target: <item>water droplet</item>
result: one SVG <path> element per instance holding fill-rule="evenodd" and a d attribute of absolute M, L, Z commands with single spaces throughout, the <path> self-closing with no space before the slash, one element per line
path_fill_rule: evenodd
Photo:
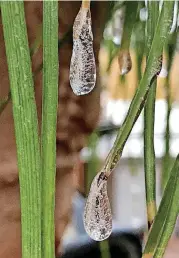
<path fill-rule="evenodd" d="M 120 74 L 123 75 L 127 74 L 131 69 L 132 68 L 132 64 L 131 57 L 129 51 L 121 51 L 119 55 L 118 60 L 120 70 Z"/>
<path fill-rule="evenodd" d="M 163 65 L 161 70 L 158 76 L 162 78 L 166 78 L 168 74 L 168 72 L 167 68 Z"/>
<path fill-rule="evenodd" d="M 148 9 L 145 7 L 141 9 L 140 12 L 140 20 L 143 21 L 147 21 L 148 17 Z"/>
<path fill-rule="evenodd" d="M 70 82 L 73 92 L 77 95 L 82 95 L 87 94 L 92 91 L 95 85 L 96 81 L 96 70 L 95 59 L 93 49 L 93 37 L 91 25 L 91 18 L 90 9 L 86 8 L 81 8 L 74 22 L 73 31 L 73 49 L 70 68 Z"/>
<path fill-rule="evenodd" d="M 110 235 L 112 231 L 112 217 L 110 205 L 107 193 L 107 177 L 106 177 L 104 172 L 99 172 L 95 177 L 92 183 L 91 187 L 86 204 L 84 214 L 84 226 L 86 231 L 90 237 L 96 241 L 101 241 L 107 239 Z"/>

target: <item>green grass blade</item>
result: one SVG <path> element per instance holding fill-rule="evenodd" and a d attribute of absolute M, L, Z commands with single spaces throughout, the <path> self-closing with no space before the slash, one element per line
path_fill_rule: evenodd
<path fill-rule="evenodd" d="M 143 108 L 152 82 L 156 75 L 159 71 L 161 67 L 161 57 L 164 44 L 167 37 L 168 37 L 172 22 L 172 16 L 173 12 L 174 2 L 170 1 L 164 1 L 156 29 L 155 35 L 152 44 L 147 62 L 147 65 L 143 76 L 141 80 L 138 88 L 129 108 L 128 113 L 119 131 L 115 142 L 113 147 L 110 152 L 106 160 L 103 170 L 106 171 L 106 174 L 109 175 L 115 167 L 122 153 L 125 144 L 133 127 Z"/>
<path fill-rule="evenodd" d="M 155 108 L 156 83 L 156 80 L 155 80 L 152 85 L 150 90 L 145 108 L 144 113 L 144 158 L 145 176 L 146 202 L 147 208 L 148 228 L 149 230 L 156 214 L 156 181 L 155 160 L 154 139 L 154 130 Z"/>
<path fill-rule="evenodd" d="M 165 152 L 164 156 L 162 160 L 162 174 L 161 185 L 162 189 L 164 189 L 169 177 L 170 171 L 173 164 L 173 159 L 170 154 L 170 140 L 171 136 L 170 123 L 170 118 L 172 109 L 172 105 L 171 90 L 169 76 L 170 78 L 171 67 L 175 52 L 176 48 L 177 39 L 178 31 L 178 27 L 177 29 L 170 37 L 165 47 L 166 60 L 168 73 L 166 80 L 165 86 L 165 90 L 167 107 L 166 121 L 165 130 Z"/>
<path fill-rule="evenodd" d="M 90 157 L 88 161 L 87 167 L 87 171 L 85 175 L 86 180 L 86 194 L 85 192 L 86 196 L 89 192 L 91 184 L 98 171 L 99 165 L 99 159 L 97 155 L 96 150 L 99 139 L 98 133 L 97 132 L 93 132 L 89 137 L 88 142 L 88 147 L 90 151 Z"/>
<path fill-rule="evenodd" d="M 132 33 L 134 25 L 135 25 L 137 13 L 138 1 L 128 1 L 126 2 L 125 11 L 125 17 L 123 29 L 122 38 L 120 49 L 120 52 L 125 50 L 129 51 L 130 44 L 131 38 Z"/>
<path fill-rule="evenodd" d="M 37 116 L 34 93 L 34 88 L 32 76 L 30 57 L 24 11 L 24 5 L 22 1 L 13 1 L 9 2 L 1 2 L 1 7 L 5 44 L 9 75 L 13 107 L 13 113 L 16 139 L 18 166 L 20 183 L 21 215 L 22 237 L 22 258 L 41 258 L 41 182 L 40 184 L 41 167 L 40 152 L 38 134 L 38 125 Z"/>
<path fill-rule="evenodd" d="M 44 1 L 43 6 L 43 87 L 42 128 L 41 140 L 42 160 L 42 257 L 44 258 L 55 257 L 55 238 L 54 216 L 55 204 L 55 186 L 56 164 L 56 128 L 57 116 L 58 94 L 58 1 Z"/>
<path fill-rule="evenodd" d="M 40 36 L 36 38 L 36 39 L 33 43 L 32 47 L 30 49 L 30 53 L 31 57 L 37 52 L 40 46 L 42 39 L 41 35 L 41 31 L 39 29 L 39 32 Z M 11 99 L 11 94 L 9 90 L 8 96 L 6 98 L 2 99 L 0 99 L 0 116 L 1 114 L 4 110 Z"/>
<path fill-rule="evenodd" d="M 123 76 L 130 71 L 132 67 L 132 63 L 129 49 L 130 47 L 131 37 L 134 25 L 135 25 L 137 13 L 138 1 L 134 1 L 130 2 L 127 1 L 126 3 L 125 10 L 125 17 L 123 29 L 121 45 L 119 50 L 118 59 L 119 66 L 121 75 L 122 75 L 120 79 L 122 80 L 124 79 Z"/>
<path fill-rule="evenodd" d="M 144 258 L 150 258 L 154 257 L 157 258 L 162 257 L 166 247 L 169 239 L 173 231 L 178 213 L 179 209 L 178 205 L 179 191 L 179 155 L 178 155 L 175 162 L 165 189 L 164 192 L 163 197 L 160 204 L 159 209 L 156 216 L 154 221 L 144 250 L 143 257 Z"/>
<path fill-rule="evenodd" d="M 156 89 L 157 81 L 155 80 L 152 85 L 150 90 L 148 96 L 144 110 L 144 159 L 145 175 L 146 197 L 147 210 L 148 226 L 149 230 L 156 214 L 156 180 L 155 161 L 154 138 L 154 131 L 155 109 L 155 103 Z M 152 43 L 158 18 L 159 8 L 159 2 L 155 1 L 148 1 L 148 11 L 147 30 L 146 53 L 146 57 L 148 57 Z"/>

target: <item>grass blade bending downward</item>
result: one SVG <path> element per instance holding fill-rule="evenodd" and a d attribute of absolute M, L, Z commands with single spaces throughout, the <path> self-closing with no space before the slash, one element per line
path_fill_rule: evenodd
<path fill-rule="evenodd" d="M 57 116 L 58 94 L 58 1 L 44 1 L 43 4 L 43 80 L 42 125 L 41 143 L 42 147 L 41 149 L 42 151 L 42 257 L 44 258 L 55 257 L 54 242 L 55 231 L 54 228 L 54 220 L 55 198 L 55 186 L 56 164 L 56 126 Z"/>
<path fill-rule="evenodd" d="M 103 171 L 105 171 L 107 176 L 112 172 L 121 156 L 125 144 L 133 127 L 143 108 L 152 82 L 156 75 L 161 69 L 161 57 L 163 48 L 165 41 L 169 34 L 172 21 L 172 16 L 173 12 L 174 2 L 170 1 L 164 1 L 163 5 L 157 25 L 155 34 L 150 51 L 145 71 L 135 95 L 132 101 L 126 117 L 119 131 L 113 147 L 110 152 L 107 158 L 104 166 Z"/>
<path fill-rule="evenodd" d="M 148 224 L 148 229 L 149 229 L 154 219 L 156 212 L 156 185 L 155 162 L 154 139 L 154 130 L 155 108 L 155 100 L 157 80 L 155 80 L 151 86 L 148 96 L 144 111 L 144 155 L 145 175 L 146 197 L 147 210 Z M 152 43 L 158 18 L 159 8 L 159 2 L 155 1 L 148 1 L 148 13 L 147 28 L 147 32 L 146 57 L 148 57 Z"/>
<path fill-rule="evenodd" d="M 24 12 L 24 5 L 22 1 L 1 2 L 1 9 L 6 52 L 8 67 L 12 100 L 13 106 L 13 112 L 16 140 L 18 165 L 20 184 L 21 215 L 22 237 L 22 258 L 41 258 L 41 186 L 40 182 L 41 168 L 40 151 L 38 135 L 38 125 L 37 116 L 34 93 L 34 88 L 31 67 L 30 58 Z"/>

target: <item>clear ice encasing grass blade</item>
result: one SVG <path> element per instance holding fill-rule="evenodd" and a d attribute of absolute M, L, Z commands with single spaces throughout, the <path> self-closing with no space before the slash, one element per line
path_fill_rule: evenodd
<path fill-rule="evenodd" d="M 91 238 L 97 241 L 101 241 L 107 239 L 110 235 L 112 231 L 112 217 L 110 205 L 107 192 L 107 178 L 104 172 L 99 172 L 95 177 L 92 183 L 86 204 L 84 214 L 84 226 L 86 231 Z"/>
<path fill-rule="evenodd" d="M 90 9 L 81 7 L 79 12 L 76 17 L 73 27 L 73 49 L 70 67 L 70 82 L 73 92 L 77 95 L 83 95 L 87 94 L 92 91 L 95 86 L 96 80 L 96 69 L 94 53 L 93 48 L 93 37 L 91 25 L 91 16 Z"/>

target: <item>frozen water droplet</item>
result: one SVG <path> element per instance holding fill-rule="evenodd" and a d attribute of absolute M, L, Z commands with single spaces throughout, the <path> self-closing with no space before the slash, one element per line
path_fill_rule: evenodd
<path fill-rule="evenodd" d="M 119 55 L 118 60 L 120 70 L 120 74 L 123 75 L 127 74 L 131 69 L 132 68 L 132 64 L 131 57 L 129 51 L 121 51 Z"/>
<path fill-rule="evenodd" d="M 168 74 L 168 71 L 166 67 L 164 66 L 162 66 L 162 68 L 158 76 L 162 78 L 166 78 Z"/>
<path fill-rule="evenodd" d="M 110 235 L 112 231 L 112 217 L 110 205 L 107 193 L 107 178 L 104 172 L 99 172 L 95 177 L 92 183 L 91 187 L 86 204 L 84 214 L 84 226 L 86 231 L 91 238 L 97 241 L 101 241 L 108 238 Z"/>
<path fill-rule="evenodd" d="M 77 95 L 82 95 L 87 94 L 92 91 L 95 85 L 96 81 L 96 68 L 94 55 L 93 48 L 93 37 L 91 25 L 91 18 L 90 9 L 86 8 L 81 8 L 74 22 L 73 31 L 73 49 L 70 68 L 70 83 L 74 93 Z"/>
<path fill-rule="evenodd" d="M 148 17 L 148 11 L 146 7 L 145 7 L 141 9 L 140 12 L 140 20 L 143 21 L 147 21 Z"/>

